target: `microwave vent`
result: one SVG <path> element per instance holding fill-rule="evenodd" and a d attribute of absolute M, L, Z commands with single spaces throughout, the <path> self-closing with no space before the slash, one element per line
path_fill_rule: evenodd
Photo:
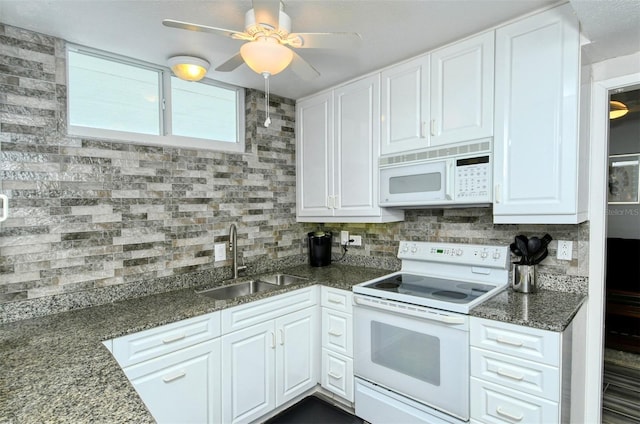
<path fill-rule="evenodd" d="M 417 161 L 422 161 L 431 159 L 446 158 L 458 156 L 473 153 L 491 152 L 491 140 L 481 140 L 480 142 L 455 146 L 451 146 L 444 148 L 440 148 L 404 154 L 396 156 L 382 157 L 378 160 L 380 166 Z"/>

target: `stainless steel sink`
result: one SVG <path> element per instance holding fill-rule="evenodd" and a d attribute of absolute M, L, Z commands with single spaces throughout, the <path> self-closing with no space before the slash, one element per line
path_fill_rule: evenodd
<path fill-rule="evenodd" d="M 292 275 L 286 274 L 271 274 L 273 275 L 260 276 L 259 279 L 261 281 L 268 282 L 267 283 L 279 286 L 288 285 L 308 281 L 308 278 L 300 277 Z"/>
<path fill-rule="evenodd" d="M 225 300 L 275 289 L 277 286 L 268 282 L 257 280 L 251 280 L 245 282 L 223 286 L 196 292 L 198 294 L 220 300 Z"/>

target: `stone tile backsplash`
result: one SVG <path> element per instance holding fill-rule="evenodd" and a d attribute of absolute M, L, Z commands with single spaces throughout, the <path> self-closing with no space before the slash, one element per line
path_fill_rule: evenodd
<path fill-rule="evenodd" d="M 553 251 L 541 267 L 541 273 L 578 278 L 579 285 L 588 274 L 588 225 L 493 225 L 491 208 L 481 208 L 407 211 L 405 222 L 388 224 L 300 224 L 295 220 L 295 101 L 272 95 L 269 106 L 273 124 L 268 129 L 261 126 L 265 116 L 263 93 L 246 89 L 246 148 L 243 154 L 189 149 L 159 147 L 66 136 L 66 81 L 64 41 L 0 23 L 0 190 L 10 197 L 10 218 L 0 225 L 0 322 L 28 317 L 37 308 L 40 315 L 198 284 L 201 278 L 228 278 L 230 261 L 213 262 L 213 244 L 227 242 L 229 225 L 236 222 L 242 259 L 253 273 L 306 262 L 306 233 L 319 228 L 339 232 L 342 228 L 363 237 L 363 247 L 350 247 L 342 263 L 397 270 L 396 243 L 402 239 L 458 242 L 511 243 L 514 234 L 541 235 L 547 232 L 556 239 L 574 240 L 574 258 L 570 263 L 553 260 Z M 334 258 L 341 256 L 336 236 L 334 240 Z"/>

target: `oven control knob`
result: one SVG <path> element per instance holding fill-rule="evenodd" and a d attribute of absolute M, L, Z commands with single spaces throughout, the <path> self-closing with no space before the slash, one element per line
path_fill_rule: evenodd
<path fill-rule="evenodd" d="M 493 258 L 493 259 L 497 259 L 496 260 L 500 258 L 500 252 L 496 251 L 495 253 L 494 251 Z"/>
<path fill-rule="evenodd" d="M 482 253 L 481 251 L 481 258 L 483 258 L 483 259 L 488 257 L 488 253 L 487 251 L 483 251 Z"/>
<path fill-rule="evenodd" d="M 411 249 L 411 253 L 416 253 L 418 250 L 417 246 L 415 245 L 413 245 Z"/>
<path fill-rule="evenodd" d="M 408 246 L 409 245 L 403 244 L 401 248 L 401 252 L 403 253 L 407 253 L 409 249 Z"/>
<path fill-rule="evenodd" d="M 455 252 L 456 255 L 458 256 L 462 256 L 463 254 L 463 250 L 461 249 L 457 249 Z"/>

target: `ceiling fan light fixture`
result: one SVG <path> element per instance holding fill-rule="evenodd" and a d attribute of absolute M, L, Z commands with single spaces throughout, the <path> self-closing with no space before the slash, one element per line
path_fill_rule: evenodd
<path fill-rule="evenodd" d="M 614 100 L 610 101 L 610 110 L 609 115 L 610 119 L 616 119 L 626 115 L 629 111 L 627 106 L 623 103 L 619 101 L 612 101 Z"/>
<path fill-rule="evenodd" d="M 274 75 L 284 70 L 291 62 L 293 58 L 293 52 L 288 48 L 281 44 L 274 37 L 260 37 L 254 41 L 243 44 L 240 50 L 240 54 L 247 65 L 254 71 L 259 74 L 267 73 L 270 75 Z"/>
<path fill-rule="evenodd" d="M 205 76 L 210 66 L 209 62 L 203 59 L 190 56 L 174 56 L 168 59 L 168 65 L 176 76 L 181 79 L 188 81 L 199 81 Z"/>

